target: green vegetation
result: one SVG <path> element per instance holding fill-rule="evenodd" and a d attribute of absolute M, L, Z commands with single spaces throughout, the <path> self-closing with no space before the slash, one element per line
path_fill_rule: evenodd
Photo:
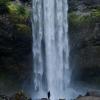
<path fill-rule="evenodd" d="M 71 24 L 75 26 L 78 25 L 85 24 L 86 22 L 86 24 L 90 22 L 91 21 L 91 17 L 92 16 L 88 15 L 83 16 L 85 15 L 79 15 L 74 12 L 73 12 L 69 14 L 69 20 Z"/>
<path fill-rule="evenodd" d="M 28 37 L 31 36 L 31 30 L 29 26 L 24 24 L 16 24 L 16 26 L 15 26 L 20 35 L 23 35 Z M 27 35 L 27 33 L 28 33 L 28 34 Z"/>
<path fill-rule="evenodd" d="M 96 22 L 100 21 L 100 9 L 93 9 L 89 12 L 88 13 L 88 14 L 83 13 L 85 14 L 78 14 L 75 12 L 73 12 L 69 13 L 69 21 L 71 25 L 75 26 L 79 26 L 83 25 L 81 26 L 85 25 L 89 25 Z"/>
<path fill-rule="evenodd" d="M 25 5 L 20 2 L 17 3 L 17 2 L 10 0 L 0 0 L 0 5 L 1 9 L 0 7 L 0 12 L 1 18 L 3 14 L 9 16 L 8 17 L 10 22 L 18 33 L 19 34 L 24 33 L 24 35 L 27 33 L 31 33 L 31 27 L 28 25 L 27 24 L 31 15 L 30 8 L 29 10 L 28 6 Z M 6 16 L 5 17 L 6 20 Z"/>
<path fill-rule="evenodd" d="M 11 2 L 9 2 L 7 6 L 9 10 L 10 14 L 11 13 L 17 14 L 18 12 L 18 4 L 15 4 Z"/>
<path fill-rule="evenodd" d="M 30 12 L 28 7 L 24 5 L 20 4 L 22 3 L 13 2 L 10 0 L 0 0 L 0 8 L 1 6 L 0 10 L 6 9 L 4 8 L 6 8 L 10 15 L 13 16 L 13 15 L 21 18 L 28 18 L 30 16 Z M 3 9 L 1 9 L 2 7 Z M 6 12 L 5 11 L 5 13 L 6 13 Z"/>
<path fill-rule="evenodd" d="M 9 2 L 7 5 L 9 12 L 11 15 L 15 15 L 14 14 L 19 17 L 25 17 L 26 18 L 30 16 L 30 12 L 27 10 L 28 8 L 22 5 L 16 4 L 12 2 Z"/>
<path fill-rule="evenodd" d="M 96 9 L 93 9 L 91 13 L 92 18 L 96 20 L 99 20 L 100 22 L 100 8 Z"/>
<path fill-rule="evenodd" d="M 26 24 L 27 19 L 31 18 L 30 17 L 30 11 L 29 13 L 28 8 L 22 5 L 17 4 L 10 2 L 9 2 L 7 6 L 8 6 L 8 10 L 10 18 L 12 23 L 17 24 Z"/>
<path fill-rule="evenodd" d="M 0 49 L 0 56 L 1 54 L 0 60 L 2 64 L 0 67 L 1 67 L 0 76 L 0 84 L 3 89 L 8 89 L 12 86 L 14 86 L 10 88 L 12 88 L 16 89 L 20 88 L 20 85 L 25 78 L 25 76 L 26 74 L 22 72 L 25 70 L 26 70 L 26 66 L 22 60 L 24 57 L 26 60 L 27 56 L 24 56 L 25 54 L 28 55 L 30 52 L 31 54 L 31 39 L 32 35 L 30 23 L 31 11 L 30 7 L 32 6 L 30 5 L 26 5 L 26 4 L 19 1 L 18 3 L 17 0 L 0 0 L 0 37 L 1 35 L 0 42 L 1 42 Z M 4 84 L 7 83 L 8 85 Z M 20 59 L 19 57 L 20 55 Z M 27 1 L 26 2 L 27 4 Z"/>

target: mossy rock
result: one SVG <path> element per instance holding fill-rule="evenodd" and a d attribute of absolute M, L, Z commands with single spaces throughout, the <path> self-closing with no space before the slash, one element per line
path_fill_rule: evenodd
<path fill-rule="evenodd" d="M 28 25 L 24 24 L 16 24 L 16 28 L 19 33 L 20 31 L 20 35 L 27 36 L 31 36 L 31 29 Z"/>
<path fill-rule="evenodd" d="M 88 22 L 88 24 L 92 22 L 92 17 L 89 13 L 89 15 L 77 15 L 76 12 L 73 12 L 69 14 L 69 20 L 71 24 L 77 26 L 75 25 L 80 25 L 87 24 Z"/>
<path fill-rule="evenodd" d="M 85 25 L 90 25 L 100 22 L 100 9 L 93 9 L 89 12 L 88 13 L 88 14 L 83 13 L 85 14 L 78 14 L 77 12 L 73 12 L 69 13 L 69 16 L 68 16 L 70 24 L 73 26 L 78 27 Z"/>
<path fill-rule="evenodd" d="M 23 16 L 28 17 L 29 15 L 29 11 L 27 10 L 28 8 L 22 5 L 16 3 L 10 2 L 8 2 L 7 6 L 9 10 L 10 15 L 11 14 L 14 14 Z"/>
<path fill-rule="evenodd" d="M 100 22 L 100 9 L 99 8 L 97 9 L 92 9 L 91 14 L 91 15 L 93 18 L 94 19 Z"/>

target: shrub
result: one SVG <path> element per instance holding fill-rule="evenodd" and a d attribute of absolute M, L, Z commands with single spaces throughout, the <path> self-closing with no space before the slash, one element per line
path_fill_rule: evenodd
<path fill-rule="evenodd" d="M 99 21 L 100 23 L 100 10 L 98 9 L 93 9 L 87 14 L 78 14 L 75 12 L 73 12 L 69 13 L 69 21 L 71 25 L 75 26 L 88 25 L 93 25 L 91 24 L 95 23 Z"/>

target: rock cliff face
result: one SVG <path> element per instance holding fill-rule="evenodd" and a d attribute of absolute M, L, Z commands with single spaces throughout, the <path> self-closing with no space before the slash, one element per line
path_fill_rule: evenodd
<path fill-rule="evenodd" d="M 70 53 L 70 66 L 72 70 L 72 80 L 77 81 L 83 81 L 87 83 L 91 82 L 91 84 L 96 84 L 100 83 L 100 48 L 100 0 L 69 0 L 69 35 Z"/>
<path fill-rule="evenodd" d="M 1 6 L 4 4 L 0 5 L 1 9 L 0 7 L 0 92 L 7 92 L 9 93 L 14 90 L 14 88 L 16 92 L 16 89 L 22 89 L 25 83 L 26 84 L 30 84 L 31 80 L 32 68 L 32 36 L 31 25 L 31 21 L 30 16 L 26 18 L 26 15 L 24 18 L 24 14 L 22 10 L 18 10 L 21 11 L 22 11 L 23 15 L 19 15 L 19 17 L 14 11 L 14 14 L 7 11 L 4 6 Z M 11 3 L 9 7 L 15 7 L 17 6 L 13 4 L 15 3 Z M 19 8 L 21 7 L 20 5 Z M 25 8 L 20 8 L 23 9 Z M 9 91 L 10 89 L 11 91 Z"/>

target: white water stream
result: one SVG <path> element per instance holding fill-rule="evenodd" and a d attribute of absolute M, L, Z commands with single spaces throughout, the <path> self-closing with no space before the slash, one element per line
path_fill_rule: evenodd
<path fill-rule="evenodd" d="M 70 96 L 69 95 L 71 90 L 68 88 L 70 80 L 70 74 L 68 60 L 69 55 L 68 38 L 67 34 L 68 30 L 68 24 L 67 17 L 68 5 L 67 0 L 33 0 L 33 16 L 32 20 L 33 24 L 32 31 L 33 29 L 33 67 L 34 73 L 33 71 L 33 76 L 34 84 L 33 82 L 35 94 L 38 98 L 43 97 L 46 95 L 47 91 L 49 91 L 50 89 L 52 99 L 62 98 L 66 98 L 67 96 L 67 100 Z"/>

